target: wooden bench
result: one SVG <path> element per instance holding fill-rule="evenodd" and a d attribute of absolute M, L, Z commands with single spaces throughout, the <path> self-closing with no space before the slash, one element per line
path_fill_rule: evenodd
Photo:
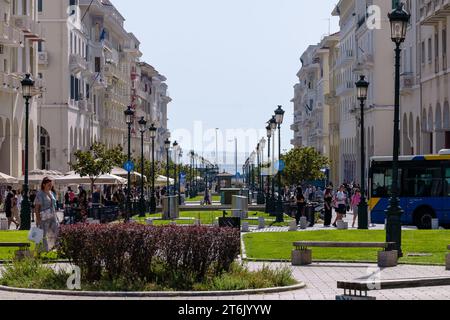
<path fill-rule="evenodd" d="M 382 242 L 314 242 L 300 241 L 293 244 L 295 248 L 292 253 L 292 264 L 295 266 L 301 266 L 310 265 L 312 262 L 312 252 L 309 248 L 313 247 L 324 248 L 379 248 L 385 250 L 378 253 L 378 266 L 382 268 L 393 267 L 398 265 L 398 251 L 394 249 L 396 244 L 392 242 L 388 243 Z"/>
<path fill-rule="evenodd" d="M 382 280 L 379 281 L 375 280 L 366 280 L 344 281 L 338 281 L 337 288 L 344 290 L 344 295 L 335 297 L 338 300 L 377 300 L 372 297 L 368 297 L 368 292 L 371 291 L 387 290 L 402 289 L 425 287 L 450 286 L 450 277 L 437 277 L 435 278 L 422 278 L 404 279 Z"/>
<path fill-rule="evenodd" d="M 31 244 L 29 243 L 9 243 L 3 242 L 5 243 L 0 243 L 0 248 L 18 248 L 19 250 L 15 252 L 15 258 L 17 259 L 21 259 L 25 257 L 30 257 L 31 255 L 31 250 L 30 252 Z"/>

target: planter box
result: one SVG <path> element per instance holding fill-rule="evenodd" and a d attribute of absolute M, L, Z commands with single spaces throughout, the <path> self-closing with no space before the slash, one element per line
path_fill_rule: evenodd
<path fill-rule="evenodd" d="M 397 250 L 394 250 L 390 251 L 380 251 L 378 254 L 378 266 L 381 268 L 385 268 L 396 267 L 398 264 L 398 252 Z"/>
<path fill-rule="evenodd" d="M 303 266 L 312 264 L 312 250 L 293 250 L 292 253 L 292 265 L 295 266 Z"/>

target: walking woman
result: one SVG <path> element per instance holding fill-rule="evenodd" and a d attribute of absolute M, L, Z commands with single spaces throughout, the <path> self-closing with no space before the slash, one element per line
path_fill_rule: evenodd
<path fill-rule="evenodd" d="M 332 204 L 333 200 L 332 190 L 331 188 L 327 188 L 324 195 L 324 207 L 325 211 L 324 220 L 324 227 L 330 227 L 332 220 L 333 208 Z"/>
<path fill-rule="evenodd" d="M 41 190 L 37 193 L 35 201 L 35 206 L 36 220 L 37 226 L 43 230 L 44 234 L 44 238 L 43 242 L 44 250 L 48 252 L 53 250 L 56 245 L 57 237 L 58 235 L 59 225 L 56 213 L 56 200 L 55 196 L 51 190 L 52 190 L 53 183 L 51 179 L 45 177 L 41 184 Z"/>
<path fill-rule="evenodd" d="M 361 201 L 361 191 L 358 189 L 356 189 L 354 194 L 352 197 L 351 202 L 351 206 L 353 210 L 353 215 L 354 215 L 353 219 L 353 223 L 352 228 L 355 228 L 356 221 L 358 217 L 359 210 L 359 206 Z"/>
<path fill-rule="evenodd" d="M 347 211 L 347 198 L 346 189 L 344 185 L 342 185 L 336 195 L 335 200 L 337 208 L 336 212 L 337 216 L 335 221 L 333 225 L 335 227 L 337 227 L 337 223 L 338 221 L 342 221 Z"/>
<path fill-rule="evenodd" d="M 304 197 L 302 188 L 298 187 L 300 188 L 297 188 L 297 210 L 296 217 L 295 215 L 297 226 L 298 224 L 299 226 L 301 217 L 304 216 L 305 211 L 306 203 L 305 197 Z"/>

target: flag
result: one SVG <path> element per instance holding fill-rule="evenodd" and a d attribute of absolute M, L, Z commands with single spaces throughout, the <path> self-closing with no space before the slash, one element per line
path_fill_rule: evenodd
<path fill-rule="evenodd" d="M 105 41 L 106 35 L 106 31 L 103 27 L 100 37 L 100 41 L 101 43 L 104 39 Z"/>

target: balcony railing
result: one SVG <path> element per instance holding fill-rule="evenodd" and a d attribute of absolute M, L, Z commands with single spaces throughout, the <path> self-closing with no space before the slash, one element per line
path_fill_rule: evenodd
<path fill-rule="evenodd" d="M 41 51 L 43 52 L 38 52 L 38 61 L 39 65 L 48 65 L 48 52 L 46 51 Z"/>
<path fill-rule="evenodd" d="M 18 29 L 12 26 L 5 22 L 0 22 L 0 44 L 5 45 L 3 46 L 19 47 L 23 41 L 24 39 L 23 33 Z"/>
<path fill-rule="evenodd" d="M 86 60 L 84 58 L 77 54 L 71 54 L 69 59 L 69 63 L 71 71 L 75 73 L 77 73 L 86 70 L 87 64 Z"/>
<path fill-rule="evenodd" d="M 24 33 L 25 37 L 33 41 L 37 41 L 44 40 L 44 33 L 41 24 L 35 21 L 28 15 L 15 15 L 11 17 L 14 22 L 14 26 L 20 30 Z"/>

